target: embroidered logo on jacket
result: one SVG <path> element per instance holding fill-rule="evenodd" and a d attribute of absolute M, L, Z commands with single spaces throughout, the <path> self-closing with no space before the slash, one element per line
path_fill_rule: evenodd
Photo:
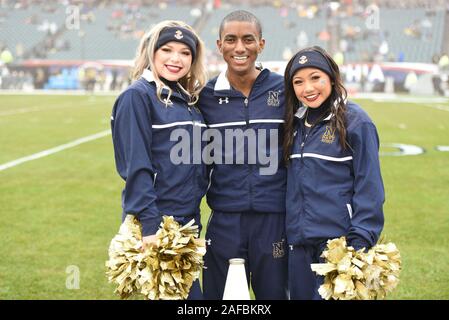
<path fill-rule="evenodd" d="M 326 126 L 325 133 L 322 135 L 321 140 L 321 141 L 328 144 L 332 144 L 334 142 L 335 138 L 335 128 L 331 128 L 330 126 Z"/>
<path fill-rule="evenodd" d="M 225 97 L 227 98 L 219 98 L 219 103 L 220 105 L 224 103 L 228 104 L 229 102 L 229 97 Z"/>
<path fill-rule="evenodd" d="M 279 96 L 279 91 L 269 91 L 268 93 L 268 97 L 267 102 L 268 106 L 278 107 L 280 105 Z"/>
<path fill-rule="evenodd" d="M 280 258 L 284 257 L 285 253 L 285 239 L 282 239 L 280 242 L 276 242 L 272 243 L 273 249 L 273 258 Z"/>

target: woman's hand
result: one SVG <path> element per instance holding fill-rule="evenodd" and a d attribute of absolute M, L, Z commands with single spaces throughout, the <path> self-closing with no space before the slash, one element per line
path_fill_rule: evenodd
<path fill-rule="evenodd" d="M 157 244 L 157 239 L 156 234 L 154 234 L 152 235 L 146 236 L 142 238 L 142 246 L 141 251 L 144 251 L 145 249 L 155 247 Z"/>

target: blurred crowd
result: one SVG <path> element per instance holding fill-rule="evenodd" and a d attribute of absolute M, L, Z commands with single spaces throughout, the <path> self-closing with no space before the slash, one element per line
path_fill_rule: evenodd
<path fill-rule="evenodd" d="M 408 37 L 421 40 L 432 40 L 433 32 L 432 18 L 437 10 L 449 10 L 449 0 L 342 0 L 333 2 L 318 0 L 167 0 L 163 1 L 149 0 L 127 0 L 123 1 L 113 0 L 58 0 L 54 1 L 36 0 L 0 0 L 0 28 L 11 12 L 27 9 L 33 7 L 39 7 L 39 11 L 34 11 L 25 19 L 24 24 L 35 26 L 37 37 L 42 39 L 30 48 L 25 49 L 25 44 L 21 42 L 6 45 L 16 61 L 32 58 L 45 59 L 52 53 L 71 50 L 70 40 L 59 36 L 64 32 L 64 25 L 48 16 L 58 11 L 65 13 L 66 6 L 75 5 L 79 7 L 81 20 L 86 23 L 95 23 L 95 11 L 104 8 L 111 8 L 112 12 L 105 28 L 117 39 L 140 39 L 152 20 L 157 19 L 159 15 L 158 10 L 150 10 L 143 14 L 141 9 L 153 7 L 157 9 L 163 9 L 168 6 L 187 5 L 193 8 L 198 8 L 197 18 L 200 19 L 202 10 L 207 7 L 209 10 L 222 7 L 231 8 L 244 5 L 256 7 L 263 6 L 270 6 L 277 9 L 281 17 L 287 17 L 289 12 L 296 12 L 298 17 L 313 19 L 317 17 L 322 17 L 339 19 L 341 36 L 339 43 L 327 48 L 332 52 L 338 52 L 343 55 L 353 52 L 359 40 L 372 42 L 372 48 L 360 54 L 362 59 L 368 61 L 401 61 L 401 54 L 391 55 L 389 51 L 389 34 L 387 30 L 361 28 L 352 24 L 350 19 L 354 17 L 365 19 L 368 13 L 367 8 L 373 7 L 398 8 L 402 9 L 413 8 L 421 8 L 426 10 L 426 16 L 421 19 L 417 19 L 403 30 L 403 34 Z M 317 39 L 327 42 L 333 39 L 332 26 L 326 26 L 315 35 Z M 286 48 L 286 51 L 291 50 L 309 45 L 309 36 L 303 31 L 297 35 L 296 48 Z M 287 29 L 295 28 L 296 23 L 290 19 L 285 19 L 283 27 Z M 5 45 L 0 32 L 0 48 Z M 284 56 L 288 59 L 288 51 Z M 192 16 L 197 11 L 191 11 Z"/>
<path fill-rule="evenodd" d="M 104 8 L 110 9 L 110 18 L 105 28 L 114 35 L 114 39 L 139 39 L 149 26 L 149 21 L 153 21 L 159 17 L 159 10 L 146 10 L 144 15 L 141 8 L 151 8 L 162 9 L 173 6 L 186 5 L 192 7 L 191 14 L 198 23 L 204 16 L 201 12 L 218 8 L 233 9 L 243 5 L 253 7 L 273 7 L 280 16 L 285 18 L 283 28 L 298 30 L 295 19 L 290 18 L 292 14 L 304 19 L 326 18 L 327 24 L 315 34 L 309 34 L 303 30 L 298 31 L 290 46 L 284 47 L 282 56 L 285 61 L 297 50 L 313 44 L 315 38 L 324 42 L 338 64 L 343 65 L 348 55 L 356 53 L 362 62 L 405 62 L 406 52 L 394 52 L 390 49 L 392 38 L 388 30 L 380 28 L 364 28 L 354 25 L 354 19 L 367 19 L 367 8 L 381 8 L 398 9 L 419 8 L 425 11 L 424 17 L 416 19 L 401 31 L 405 38 L 430 42 L 433 38 L 433 19 L 437 11 L 442 10 L 449 13 L 449 0 L 342 0 L 333 2 L 318 0 L 167 0 L 163 1 L 149 0 L 89 0 L 85 1 L 75 0 L 58 0 L 54 1 L 34 0 L 0 0 L 0 28 L 11 13 L 38 7 L 40 10 L 30 10 L 31 14 L 23 21 L 25 25 L 34 26 L 39 41 L 31 47 L 20 41 L 10 46 L 0 33 L 0 80 L 1 88 L 19 89 L 24 88 L 43 88 L 46 83 L 57 76 L 61 69 L 45 70 L 35 69 L 31 70 L 9 68 L 15 63 L 31 59 L 47 59 L 51 53 L 71 50 L 70 41 L 59 36 L 64 30 L 64 25 L 50 17 L 59 10 L 65 12 L 65 8 L 71 4 L 80 7 L 80 19 L 86 23 L 95 23 L 97 10 Z M 111 70 L 99 70 L 93 80 L 81 73 L 78 80 L 79 86 L 88 90 L 112 90 L 120 88 L 128 82 L 128 76 Z M 431 62 L 439 66 L 445 76 L 448 67 L 444 65 L 448 54 L 444 52 L 436 52 Z M 209 65 L 217 65 L 221 58 L 217 51 L 209 49 L 206 53 Z M 355 52 L 361 42 L 369 43 L 369 47 Z M 438 81 L 442 83 L 448 82 L 444 76 Z M 338 33 L 338 41 L 333 40 Z"/>

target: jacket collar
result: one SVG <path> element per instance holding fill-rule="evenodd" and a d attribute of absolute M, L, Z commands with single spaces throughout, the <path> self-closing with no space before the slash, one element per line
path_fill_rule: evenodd
<path fill-rule="evenodd" d="M 146 80 L 151 83 L 151 82 L 155 82 L 153 74 L 151 70 L 147 69 L 145 69 L 142 74 L 142 77 Z"/>
<path fill-rule="evenodd" d="M 301 108 L 300 106 L 294 116 L 300 119 L 303 119 L 306 113 L 308 107 L 301 104 Z M 327 117 L 322 120 L 323 121 L 328 121 L 335 115 L 332 111 Z M 341 100 L 339 99 L 334 102 L 334 104 L 338 109 L 338 102 Z M 345 105 L 347 103 L 347 99 L 345 99 L 344 101 Z"/>
<path fill-rule="evenodd" d="M 303 119 L 306 113 L 307 109 L 307 107 L 302 106 L 300 107 L 299 107 L 294 116 L 300 119 Z"/>
<path fill-rule="evenodd" d="M 218 91 L 229 90 L 231 89 L 231 86 L 228 79 L 226 75 L 227 69 L 223 71 L 222 71 L 217 78 L 217 80 L 214 87 L 214 91 Z"/>
<path fill-rule="evenodd" d="M 235 89 L 232 89 L 231 85 L 226 75 L 228 69 L 224 69 L 218 76 L 214 86 L 214 94 L 217 95 L 228 95 Z M 265 74 L 269 72 L 269 70 L 264 68 L 262 68 L 262 66 L 258 64 L 257 67 L 259 67 L 261 71 L 261 72 L 257 77 L 253 87 L 258 85 L 258 81 L 261 81 L 258 79 L 262 79 L 262 77 L 266 77 L 262 74 Z"/>
<path fill-rule="evenodd" d="M 297 110 L 297 111 L 294 116 L 300 119 L 303 119 L 305 117 L 306 113 L 308 107 L 302 106 Z M 330 113 L 327 117 L 321 120 L 322 121 L 329 121 L 334 115 L 334 113 Z"/>
<path fill-rule="evenodd" d="M 152 71 L 146 68 L 143 72 L 141 77 L 143 78 L 150 83 L 154 83 L 156 84 Z M 175 90 L 172 90 L 172 96 L 173 96 L 186 100 L 185 97 Z M 169 89 L 168 85 L 163 85 L 161 94 L 164 95 L 168 95 Z M 179 83 L 177 83 L 177 87 L 178 87 L 180 91 L 184 92 L 187 96 L 191 96 L 190 95 Z"/>

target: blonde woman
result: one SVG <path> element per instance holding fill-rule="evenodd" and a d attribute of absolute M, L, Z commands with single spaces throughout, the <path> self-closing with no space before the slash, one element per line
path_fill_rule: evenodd
<path fill-rule="evenodd" d="M 122 196 L 123 218 L 128 214 L 134 214 L 141 222 L 144 247 L 155 245 L 155 234 L 160 224 L 162 215 L 171 215 L 183 225 L 193 219 L 200 225 L 200 203 L 207 186 L 206 170 L 201 161 L 193 161 L 194 147 L 193 139 L 195 129 L 201 133 L 206 127 L 202 115 L 195 106 L 200 91 L 205 84 L 207 77 L 204 65 L 204 45 L 192 28 L 182 21 L 163 21 L 152 28 L 141 40 L 137 53 L 133 75 L 134 81 L 117 99 L 113 108 L 111 120 L 112 134 L 117 172 L 126 181 Z M 202 299 L 199 283 L 195 281 L 189 295 L 189 299 Z M 180 155 L 176 150 L 180 137 L 183 143 L 188 138 L 190 151 Z"/>

